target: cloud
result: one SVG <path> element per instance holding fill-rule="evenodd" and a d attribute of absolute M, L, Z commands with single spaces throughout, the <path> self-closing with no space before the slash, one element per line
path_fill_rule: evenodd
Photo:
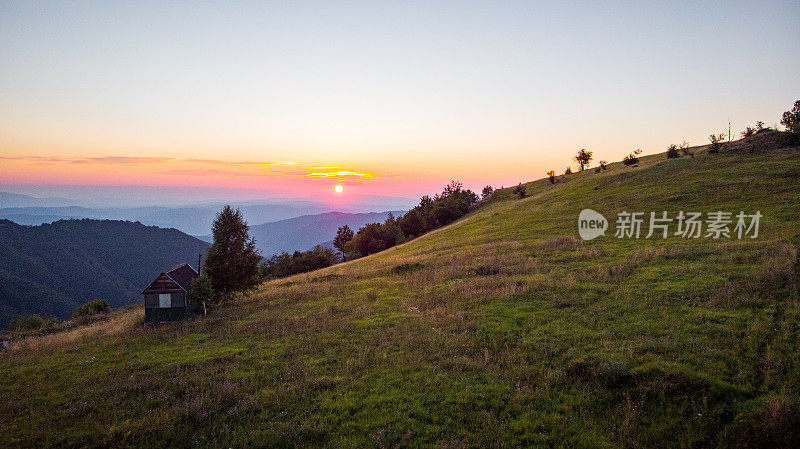
<path fill-rule="evenodd" d="M 194 168 L 196 169 L 187 168 L 185 169 L 173 169 L 156 172 L 156 174 L 177 175 L 205 176 L 210 175 L 238 176 L 251 177 L 264 177 L 263 173 L 245 172 L 241 172 L 217 169 L 210 169 Z"/>
<path fill-rule="evenodd" d="M 173 161 L 173 158 L 163 157 L 128 157 L 108 156 L 106 157 L 96 157 L 88 158 L 89 161 L 100 163 L 110 164 L 133 165 L 152 163 L 161 163 Z"/>
<path fill-rule="evenodd" d="M 255 177 L 272 176 L 287 176 L 320 180 L 331 180 L 355 182 L 379 178 L 375 174 L 353 170 L 349 170 L 336 166 L 307 165 L 294 161 L 237 161 L 197 158 L 149 157 L 119 156 L 89 157 L 10 156 L 0 156 L 0 160 L 16 160 L 30 166 L 67 164 L 85 166 L 80 170 L 91 170 L 93 165 L 101 167 L 112 165 L 131 167 L 140 166 L 143 173 L 159 175 Z"/>

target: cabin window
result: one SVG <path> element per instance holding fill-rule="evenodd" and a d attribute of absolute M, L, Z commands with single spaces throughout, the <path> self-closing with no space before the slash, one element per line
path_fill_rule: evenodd
<path fill-rule="evenodd" d="M 158 308 L 159 306 L 158 295 L 156 294 L 147 294 L 145 297 L 145 307 L 150 308 Z"/>
<path fill-rule="evenodd" d="M 171 294 L 166 293 L 168 294 L 159 294 L 159 307 L 162 308 L 169 308 L 172 306 L 171 303 Z"/>
<path fill-rule="evenodd" d="M 182 293 L 172 293 L 171 302 L 171 306 L 174 307 L 185 307 L 185 295 Z"/>

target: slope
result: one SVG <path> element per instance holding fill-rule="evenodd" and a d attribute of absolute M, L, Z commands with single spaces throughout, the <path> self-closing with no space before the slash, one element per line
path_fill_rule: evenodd
<path fill-rule="evenodd" d="M 65 318 L 70 316 L 79 305 L 91 299 L 106 299 L 114 307 L 139 302 L 141 290 L 161 271 L 180 262 L 196 263 L 198 255 L 205 252 L 207 244 L 175 229 L 163 229 L 130 222 L 85 220 L 65 220 L 39 226 L 21 226 L 7 220 L 0 220 L 0 326 L 15 316 L 35 314 Z"/>
<path fill-rule="evenodd" d="M 319 271 L 263 284 L 255 293 L 219 309 L 206 318 L 169 326 L 121 328 L 101 339 L 62 343 L 12 342 L 12 351 L 0 359 L 4 446 L 221 447 L 501 447 L 670 447 L 789 446 L 796 441 L 800 406 L 798 271 L 797 249 L 800 244 L 800 152 L 797 148 L 748 151 L 740 144 L 714 155 L 695 147 L 696 157 L 667 160 L 663 153 L 643 158 L 636 168 L 615 163 L 599 173 L 590 170 L 560 179 L 554 186 L 543 180 L 526 184 L 530 197 L 516 200 L 506 189 L 461 221 L 384 252 Z M 763 214 L 759 238 L 687 239 L 616 239 L 612 232 L 589 242 L 577 238 L 577 214 L 588 206 L 611 219 L 620 211 L 725 211 Z"/>

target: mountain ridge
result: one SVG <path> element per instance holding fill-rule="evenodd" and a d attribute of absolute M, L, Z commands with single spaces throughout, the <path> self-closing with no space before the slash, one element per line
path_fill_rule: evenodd
<path fill-rule="evenodd" d="M 68 318 L 79 305 L 93 299 L 106 299 L 114 308 L 139 302 L 139 293 L 160 271 L 183 261 L 196 265 L 198 256 L 205 253 L 208 244 L 174 229 L 165 229 L 127 221 L 107 220 L 73 219 L 36 226 L 19 225 L 9 220 L 0 220 L 0 320 L 4 324 L 15 316 L 35 314 Z"/>

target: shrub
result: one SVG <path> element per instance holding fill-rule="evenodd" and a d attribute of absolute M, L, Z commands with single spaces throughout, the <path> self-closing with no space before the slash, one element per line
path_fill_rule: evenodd
<path fill-rule="evenodd" d="M 482 190 L 482 199 L 486 199 L 492 196 L 492 195 L 494 191 L 493 187 L 489 185 L 486 185 Z"/>
<path fill-rule="evenodd" d="M 73 319 L 80 318 L 92 317 L 102 313 L 105 313 L 110 311 L 109 303 L 105 300 L 92 300 L 80 306 L 73 315 Z"/>
<path fill-rule="evenodd" d="M 564 175 L 568 175 L 572 174 L 571 167 L 567 167 L 564 173 Z"/>
<path fill-rule="evenodd" d="M 599 167 L 602 171 L 603 170 L 607 169 L 607 166 L 608 162 L 604 160 L 601 160 L 597 163 L 599 163 Z"/>
<path fill-rule="evenodd" d="M 55 328 L 61 321 L 56 318 L 43 318 L 40 316 L 35 314 L 28 317 L 18 317 L 10 321 L 6 328 L 10 332 L 19 334 L 36 333 L 45 333 L 54 330 Z"/>
<path fill-rule="evenodd" d="M 261 272 L 264 277 L 271 278 L 280 278 L 324 268 L 332 265 L 338 262 L 339 258 L 336 252 L 332 249 L 323 247 L 319 245 L 309 251 L 303 252 L 295 251 L 292 255 L 286 252 L 273 256 L 261 265 Z M 345 247 L 349 246 L 352 242 L 351 240 Z"/>
<path fill-rule="evenodd" d="M 212 303 L 216 298 L 211 280 L 206 271 L 202 271 L 199 276 L 193 280 L 191 289 L 187 294 L 187 300 L 199 303 Z"/>
<path fill-rule="evenodd" d="M 526 188 L 520 183 L 519 185 L 514 188 L 513 193 L 517 195 L 521 199 L 526 197 Z"/>
<path fill-rule="evenodd" d="M 710 142 L 710 146 L 709 153 L 715 154 L 718 153 L 725 139 L 725 133 L 720 133 L 716 135 L 712 134 L 709 137 Z"/>
<path fill-rule="evenodd" d="M 639 159 L 632 153 L 631 153 L 622 160 L 623 165 L 628 166 L 634 165 L 638 163 Z"/>
<path fill-rule="evenodd" d="M 679 147 L 678 148 L 682 153 L 685 157 L 687 155 L 694 157 L 694 153 L 689 151 L 689 149 L 690 145 L 688 141 L 683 141 Z"/>
<path fill-rule="evenodd" d="M 757 128 L 749 127 L 750 126 L 746 127 L 745 131 L 741 132 L 741 136 L 744 138 L 750 137 L 756 134 L 757 130 L 755 129 Z"/>
<path fill-rule="evenodd" d="M 549 182 L 552 184 L 555 184 L 556 180 L 555 176 L 555 171 L 553 170 L 547 172 Z"/>
<path fill-rule="evenodd" d="M 592 159 L 592 152 L 585 149 L 581 149 L 574 158 L 575 161 L 579 163 L 580 171 L 583 171 L 585 167 L 589 165 L 589 164 Z"/>
<path fill-rule="evenodd" d="M 677 145 L 673 144 L 667 148 L 666 155 L 668 159 L 677 158 L 680 156 Z"/>

